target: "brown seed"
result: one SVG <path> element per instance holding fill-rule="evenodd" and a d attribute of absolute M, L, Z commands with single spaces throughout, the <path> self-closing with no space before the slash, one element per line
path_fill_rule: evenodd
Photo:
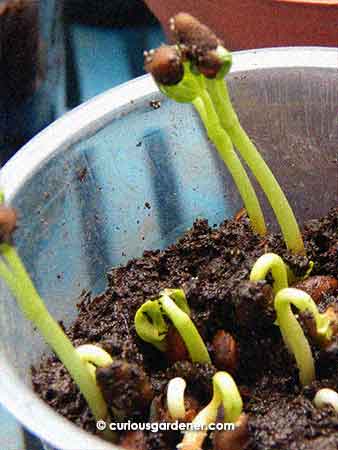
<path fill-rule="evenodd" d="M 147 443 L 145 434 L 141 431 L 130 431 L 123 435 L 120 441 L 120 444 L 123 448 L 131 450 L 147 450 Z"/>
<path fill-rule="evenodd" d="M 171 23 L 174 36 L 179 44 L 185 45 L 190 53 L 197 56 L 197 54 L 202 54 L 209 50 L 213 50 L 216 49 L 220 41 L 214 33 L 209 28 L 194 17 L 189 14 L 182 12 L 173 17 Z"/>
<path fill-rule="evenodd" d="M 180 55 L 174 46 L 161 46 L 153 52 L 145 53 L 145 70 L 152 75 L 156 82 L 165 85 L 174 85 L 180 82 L 184 75 L 184 70 Z"/>
<path fill-rule="evenodd" d="M 248 426 L 248 417 L 243 413 L 239 418 L 235 425 L 236 425 L 235 431 L 229 431 L 225 430 L 219 431 L 215 431 L 213 438 L 213 446 L 214 450 L 243 450 L 247 444 L 249 439 Z"/>
<path fill-rule="evenodd" d="M 332 329 L 333 335 L 329 340 L 322 338 L 319 341 L 319 343 L 323 350 L 328 353 L 331 353 L 335 351 L 335 348 L 330 346 L 335 340 L 338 335 L 338 305 L 331 305 L 326 309 L 325 313 L 330 320 Z M 301 313 L 301 317 L 308 332 L 310 336 L 318 341 L 317 329 L 315 320 L 313 316 L 310 312 L 306 311 Z"/>
<path fill-rule="evenodd" d="M 239 351 L 238 346 L 235 340 L 230 333 L 227 333 L 223 330 L 219 330 L 214 337 L 212 342 L 213 350 L 213 362 L 216 368 L 221 370 L 225 370 L 233 374 L 235 373 L 238 367 L 239 359 Z"/>
<path fill-rule="evenodd" d="M 250 281 L 241 281 L 236 287 L 232 296 L 235 310 L 235 314 L 236 320 L 239 326 L 248 329 L 255 329 L 258 327 L 270 327 L 276 318 L 273 306 L 273 294 L 272 287 L 265 281 L 260 281 L 256 282 Z"/>
<path fill-rule="evenodd" d="M 0 205 L 0 241 L 9 241 L 13 232 L 16 229 L 17 217 L 16 211 L 12 208 L 4 205 Z"/>
<path fill-rule="evenodd" d="M 318 304 L 323 298 L 323 294 L 331 294 L 338 290 L 338 280 L 331 276 L 322 276 L 316 275 L 318 276 L 312 276 L 308 278 L 293 285 L 293 287 L 304 291 L 311 296 L 314 301 Z"/>
<path fill-rule="evenodd" d="M 169 326 L 168 332 L 166 338 L 167 346 L 166 355 L 168 359 L 171 363 L 178 361 L 189 360 L 189 354 L 184 342 L 182 338 L 174 326 Z"/>
<path fill-rule="evenodd" d="M 202 73 L 205 77 L 210 78 L 215 78 L 218 73 L 222 67 L 223 66 L 223 62 L 215 50 L 208 50 L 204 55 L 200 57 L 197 64 L 196 65 L 200 73 Z"/>

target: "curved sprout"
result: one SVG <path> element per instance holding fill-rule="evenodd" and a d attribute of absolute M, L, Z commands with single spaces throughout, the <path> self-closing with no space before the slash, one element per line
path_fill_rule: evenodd
<path fill-rule="evenodd" d="M 202 448 L 203 442 L 207 434 L 208 426 L 212 423 L 216 422 L 219 407 L 222 405 L 224 409 L 224 421 L 236 423 L 242 413 L 243 403 L 236 384 L 232 377 L 226 372 L 217 372 L 213 377 L 213 396 L 210 402 L 194 419 L 192 423 L 193 430 L 186 432 L 182 441 L 178 446 L 181 450 L 194 450 Z"/>
<path fill-rule="evenodd" d="M 149 300 L 142 305 L 135 314 L 135 325 L 136 331 L 140 338 L 153 345 L 161 351 L 166 351 L 167 346 L 166 339 L 168 328 L 163 316 L 165 315 L 170 319 L 182 338 L 193 362 L 210 363 L 211 360 L 205 345 L 198 331 L 189 316 L 190 310 L 185 297 L 184 291 L 179 289 L 173 290 L 164 290 L 158 300 L 153 301 Z"/>
<path fill-rule="evenodd" d="M 165 313 L 170 319 L 181 336 L 189 353 L 192 362 L 211 363 L 210 357 L 206 347 L 197 329 L 190 318 L 188 314 L 181 310 L 172 299 L 172 298 L 167 295 L 163 295 L 159 300 L 160 303 Z"/>
<path fill-rule="evenodd" d="M 168 296 L 173 299 L 178 307 L 189 316 L 191 315 L 190 307 L 189 307 L 184 291 L 181 289 L 165 289 L 159 294 Z"/>
<path fill-rule="evenodd" d="M 180 377 L 177 377 L 170 380 L 168 384 L 167 391 L 167 405 L 169 413 L 172 419 L 176 420 L 184 419 L 186 414 L 184 396 L 185 391 L 186 387 L 186 383 L 184 379 Z"/>
<path fill-rule="evenodd" d="M 250 276 L 250 281 L 256 281 L 265 280 L 267 274 L 271 271 L 274 281 L 273 285 L 274 295 L 280 290 L 288 287 L 287 267 L 283 261 L 281 257 L 276 254 L 272 253 L 266 253 L 261 256 L 255 263 L 251 271 Z"/>
<path fill-rule="evenodd" d="M 313 401 L 316 407 L 318 408 L 322 408 L 328 405 L 333 407 L 337 414 L 338 412 L 338 393 L 335 391 L 331 389 L 327 388 L 322 388 L 324 389 L 319 390 L 316 394 Z"/>
<path fill-rule="evenodd" d="M 277 315 L 277 322 L 279 326 L 285 343 L 290 351 L 295 357 L 297 365 L 299 369 L 300 380 L 303 385 L 308 385 L 315 379 L 315 371 L 314 362 L 311 349 L 302 329 L 295 316 L 291 308 L 291 304 L 301 311 L 309 311 L 312 315 L 314 319 L 317 333 L 319 339 L 330 340 L 333 332 L 330 318 L 325 314 L 319 313 L 316 305 L 310 296 L 303 291 L 293 288 L 287 288 L 279 291 L 275 297 L 274 304 Z"/>
<path fill-rule="evenodd" d="M 81 360 L 85 363 L 87 368 L 90 372 L 96 383 L 96 367 L 109 367 L 113 362 L 112 357 L 104 350 L 102 348 L 95 345 L 87 344 L 79 346 L 75 349 L 79 355 Z"/>

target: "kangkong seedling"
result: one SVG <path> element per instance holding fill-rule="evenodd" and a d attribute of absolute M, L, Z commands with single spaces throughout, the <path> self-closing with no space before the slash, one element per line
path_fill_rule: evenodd
<path fill-rule="evenodd" d="M 210 139 L 214 144 L 218 151 L 220 156 L 229 170 L 240 193 L 254 229 L 258 233 L 262 235 L 266 234 L 266 229 L 263 215 L 253 187 L 240 160 L 234 150 L 231 142 L 227 134 L 222 127 L 220 123 L 210 97 L 205 87 L 204 79 L 201 75 L 195 74 L 190 70 L 190 64 L 186 62 L 184 64 L 182 53 L 174 46 L 163 46 L 155 50 L 145 54 L 145 69 L 152 74 L 160 89 L 164 94 L 178 102 L 188 103 L 192 103 L 199 114 Z"/>
<path fill-rule="evenodd" d="M 183 439 L 182 443 L 177 446 L 180 450 L 192 450 L 201 449 L 205 438 L 207 434 L 207 429 L 210 424 L 216 422 L 219 408 L 223 405 L 224 411 L 224 422 L 238 423 L 240 417 L 242 413 L 243 403 L 239 392 L 235 382 L 231 376 L 226 372 L 217 372 L 213 377 L 213 397 L 209 404 L 201 411 L 197 415 L 192 422 L 192 426 L 195 430 L 186 432 Z"/>
<path fill-rule="evenodd" d="M 60 326 L 51 316 L 45 306 L 14 247 L 6 242 L 0 245 L 0 276 L 6 283 L 16 300 L 19 307 L 26 318 L 31 321 L 41 334 L 67 369 L 81 392 L 85 398 L 96 420 L 107 419 L 108 413 L 108 409 L 101 392 L 96 383 L 92 370 L 88 366 L 88 361 L 97 362 L 97 356 L 94 358 L 89 356 L 93 346 L 87 346 L 85 361 L 81 348 L 78 351 L 73 345 Z M 109 429 L 103 435 L 108 439 L 112 440 L 113 435 Z M 96 353 L 101 351 L 95 349 Z"/>
<path fill-rule="evenodd" d="M 135 317 L 135 325 L 136 331 L 140 338 L 147 342 L 152 344 L 162 352 L 166 351 L 167 347 L 166 337 L 168 330 L 168 326 L 165 317 L 169 318 L 179 333 L 183 340 L 189 353 L 192 362 L 209 363 L 211 362 L 207 349 L 197 329 L 190 318 L 190 310 L 182 289 L 167 289 L 160 293 L 160 299 L 146 302 L 137 310 Z"/>
<path fill-rule="evenodd" d="M 205 76 L 205 84 L 213 103 L 221 124 L 224 129 L 259 183 L 270 203 L 273 209 L 282 231 L 288 248 L 295 253 L 305 253 L 304 247 L 299 228 L 291 208 L 277 181 L 255 146 L 241 125 L 237 115 L 232 105 L 224 77 L 231 68 L 231 54 L 223 47 L 222 43 L 213 32 L 195 18 L 185 13 L 180 13 L 170 20 L 171 28 L 179 46 L 195 68 L 194 73 L 200 73 Z"/>
<path fill-rule="evenodd" d="M 325 313 L 319 313 L 317 306 L 311 297 L 306 293 L 298 289 L 292 288 L 288 288 L 287 273 L 287 268 L 282 259 L 277 255 L 270 253 L 261 256 L 254 265 L 250 275 L 250 280 L 255 281 L 264 280 L 268 272 L 271 270 L 274 280 L 274 293 L 275 291 L 274 306 L 277 317 L 276 323 L 280 328 L 283 339 L 290 352 L 295 356 L 296 361 L 300 374 L 300 380 L 303 385 L 307 385 L 313 381 L 315 377 L 315 371 L 314 362 L 311 349 L 302 329 L 291 308 L 291 304 L 303 312 L 307 311 L 311 314 L 314 320 L 315 333 L 316 337 L 321 343 L 328 343 L 336 332 L 337 320 L 330 307 Z"/>
<path fill-rule="evenodd" d="M 316 305 L 308 294 L 300 290 L 292 288 L 287 288 L 279 291 L 276 296 L 274 302 L 277 318 L 277 324 L 279 325 L 283 339 L 289 350 L 294 355 L 299 371 L 299 375 L 302 385 L 309 385 L 315 378 L 315 368 L 311 348 L 305 336 L 303 331 L 292 310 L 291 305 L 295 306 L 301 311 L 310 311 L 315 320 L 318 335 L 329 337 L 331 332 L 330 327 L 330 320 L 323 315 L 319 313 Z"/>
<path fill-rule="evenodd" d="M 165 52 L 163 48 L 146 53 L 145 67 L 153 76 L 161 91 L 169 97 L 179 102 L 191 102 L 197 110 L 205 126 L 209 137 L 218 150 L 221 157 L 230 171 L 239 190 L 255 231 L 262 235 L 266 232 L 264 218 L 254 190 L 243 166 L 233 148 L 234 144 L 260 185 L 273 209 L 285 240 L 287 246 L 293 253 L 304 254 L 305 250 L 299 227 L 292 210 L 283 192 L 274 176 L 255 146 L 241 125 L 237 115 L 232 105 L 224 78 L 231 68 L 232 58 L 230 52 L 225 49 L 222 43 L 210 29 L 188 14 L 181 13 L 170 19 L 170 27 L 178 45 Z M 163 76 L 166 70 L 171 77 Z M 175 69 L 175 76 L 172 75 L 173 65 Z M 167 53 L 166 63 L 163 56 Z M 182 61 L 179 69 L 178 61 Z"/>

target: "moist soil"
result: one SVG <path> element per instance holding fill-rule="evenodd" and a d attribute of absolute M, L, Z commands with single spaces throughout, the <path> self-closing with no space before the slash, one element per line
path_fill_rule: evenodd
<path fill-rule="evenodd" d="M 175 361 L 175 356 L 162 353 L 139 339 L 135 331 L 134 318 L 136 311 L 146 300 L 158 297 L 158 293 L 165 288 L 183 288 L 192 312 L 192 318 L 208 347 L 215 365 L 215 350 L 212 345 L 213 338 L 220 329 L 232 334 L 239 349 L 238 366 L 233 375 L 239 387 L 244 403 L 244 409 L 249 417 L 250 450 L 338 450 L 338 416 L 330 406 L 318 411 L 311 402 L 317 390 L 323 386 L 338 390 L 337 345 L 324 352 L 311 341 L 316 364 L 317 381 L 303 389 L 300 384 L 294 359 L 287 351 L 281 337 L 279 329 L 274 323 L 275 318 L 273 310 L 266 301 L 272 280 L 253 284 L 248 282 L 250 270 L 259 256 L 269 251 L 279 254 L 299 278 L 305 275 L 311 260 L 315 263 L 311 275 L 327 275 L 338 278 L 338 208 L 331 211 L 325 218 L 308 222 L 302 230 L 308 257 L 293 256 L 286 250 L 280 235 L 272 235 L 262 238 L 252 233 L 246 216 L 223 222 L 219 227 L 211 227 L 206 220 L 198 219 L 179 241 L 165 250 L 146 251 L 142 258 L 130 260 L 125 266 L 114 268 L 107 274 L 108 286 L 104 293 L 94 298 L 88 293 L 83 294 L 78 304 L 78 316 L 75 322 L 65 331 L 76 346 L 86 343 L 99 344 L 115 358 L 111 369 L 97 369 L 97 377 L 108 403 L 123 412 L 123 419 L 144 422 L 166 418 L 163 403 L 168 381 L 175 376 L 181 376 L 187 380 L 187 393 L 199 405 L 198 410 L 211 400 L 211 377 L 218 370 L 214 365 L 194 364 L 189 361 Z M 35 391 L 54 409 L 73 422 L 91 432 L 95 432 L 95 422 L 82 397 L 65 369 L 55 356 L 45 355 L 38 367 L 32 368 L 32 378 Z M 154 450 L 172 450 L 183 437 L 173 432 L 144 433 L 138 447 L 127 447 Z M 329 303 L 338 304 L 338 291 L 322 294 L 318 307 L 323 310 Z M 211 439 L 206 439 L 204 448 L 213 448 Z M 154 396 L 153 404 L 150 415 L 150 402 Z"/>

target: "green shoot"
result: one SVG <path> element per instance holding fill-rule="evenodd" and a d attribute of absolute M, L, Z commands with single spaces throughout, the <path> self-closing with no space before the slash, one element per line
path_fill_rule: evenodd
<path fill-rule="evenodd" d="M 99 347 L 95 345 L 88 344 L 84 344 L 76 348 L 76 350 L 79 355 L 81 360 L 86 364 L 87 368 L 90 372 L 96 383 L 96 367 L 109 367 L 113 362 L 112 358 L 106 351 Z"/>
<path fill-rule="evenodd" d="M 275 298 L 274 303 L 277 316 L 277 322 L 280 328 L 283 339 L 290 352 L 295 356 L 296 361 L 299 371 L 300 380 L 303 385 L 309 385 L 315 378 L 315 371 L 314 362 L 311 349 L 302 329 L 291 308 L 291 304 L 301 311 L 309 311 L 312 315 L 315 322 L 316 332 L 319 339 L 327 341 L 331 339 L 333 333 L 331 320 L 326 313 L 320 314 L 315 303 L 309 295 L 299 289 L 289 288 L 279 290 Z"/>
<path fill-rule="evenodd" d="M 153 345 L 158 349 L 163 352 L 167 350 L 166 336 L 168 329 L 164 316 L 169 318 L 181 336 L 189 353 L 192 362 L 211 363 L 210 357 L 203 341 L 197 329 L 190 318 L 190 311 L 183 291 L 176 289 L 174 290 L 166 290 L 160 293 L 160 298 L 157 300 L 145 302 L 138 310 L 135 315 L 135 325 L 136 331 L 140 338 Z"/>
<path fill-rule="evenodd" d="M 283 192 L 274 176 L 255 146 L 241 125 L 237 115 L 232 105 L 224 77 L 231 67 L 231 54 L 223 46 L 221 42 L 213 32 L 193 17 L 185 13 L 180 13 L 171 19 L 170 23 L 173 34 L 183 58 L 189 61 L 192 67 L 191 75 L 203 78 L 207 90 L 210 96 L 221 126 L 225 130 L 229 140 L 237 149 L 241 156 L 248 166 L 260 185 L 273 209 L 285 240 L 287 246 L 293 253 L 304 254 L 305 250 L 301 234 L 293 212 Z"/>
<path fill-rule="evenodd" d="M 81 392 L 85 398 L 96 420 L 107 419 L 108 415 L 108 409 L 101 392 L 92 376 L 91 370 L 87 367 L 80 354 L 75 348 L 60 326 L 51 316 L 45 306 L 43 301 L 36 290 L 20 258 L 15 249 L 12 245 L 3 242 L 0 246 L 0 276 L 6 283 L 16 300 L 19 307 L 26 318 L 31 321 L 41 334 L 67 369 Z M 105 433 L 106 439 L 113 440 L 113 433 L 108 429 Z"/>
<path fill-rule="evenodd" d="M 242 198 L 253 228 L 258 234 L 262 235 L 266 234 L 266 228 L 263 214 L 255 192 L 251 182 L 241 162 L 233 148 L 231 141 L 226 131 L 222 128 L 209 95 L 205 87 L 205 83 L 202 76 L 193 74 L 188 63 L 177 65 L 180 57 L 175 48 L 169 47 L 161 47 L 153 53 L 146 55 L 146 69 L 152 74 L 160 89 L 164 94 L 178 102 L 188 103 L 192 103 L 199 114 L 209 137 L 218 151 L 221 158 L 231 174 Z"/>
<path fill-rule="evenodd" d="M 168 384 L 167 391 L 167 403 L 168 411 L 170 415 L 173 420 L 177 420 L 184 419 L 186 415 L 184 396 L 186 385 L 186 383 L 184 379 L 180 377 L 177 377 L 170 380 Z"/>
<path fill-rule="evenodd" d="M 322 408 L 329 405 L 329 406 L 333 407 L 337 414 L 338 412 L 338 393 L 332 389 L 326 388 L 322 388 L 324 389 L 319 390 L 316 394 L 313 401 L 316 407 L 318 408 Z"/>
<path fill-rule="evenodd" d="M 315 322 L 315 337 L 321 342 L 325 343 L 331 340 L 335 329 L 336 317 L 331 307 L 323 314 L 319 313 L 316 304 L 310 296 L 301 290 L 292 288 L 288 288 L 288 269 L 284 262 L 278 255 L 272 253 L 268 253 L 263 255 L 257 260 L 252 269 L 250 275 L 250 281 L 257 281 L 264 280 L 270 270 L 274 280 L 273 288 L 275 296 L 274 302 L 274 306 L 277 316 L 276 324 L 279 325 L 283 339 L 288 349 L 295 357 L 297 365 L 299 369 L 301 383 L 305 385 L 309 384 L 315 378 L 315 372 L 314 363 L 310 346 L 299 323 L 293 313 L 291 306 L 292 304 L 301 311 L 306 311 L 310 312 Z"/>
<path fill-rule="evenodd" d="M 271 253 L 266 253 L 259 258 L 254 265 L 251 271 L 250 276 L 250 281 L 256 281 L 265 280 L 267 274 L 271 271 L 274 280 L 273 285 L 273 289 L 275 296 L 279 290 L 289 287 L 288 286 L 288 282 L 287 267 L 281 258 L 277 254 Z"/>
<path fill-rule="evenodd" d="M 216 422 L 218 411 L 220 406 L 223 406 L 224 410 L 224 421 L 236 423 L 242 414 L 243 404 L 241 397 L 235 382 L 231 376 L 226 372 L 217 372 L 213 377 L 213 396 L 210 402 L 194 419 L 191 426 L 196 428 L 191 431 L 187 431 L 184 436 L 182 443 L 177 447 L 181 450 L 192 450 L 201 449 L 205 438 L 207 434 L 207 430 L 209 425 Z"/>
<path fill-rule="evenodd" d="M 224 79 L 207 79 L 206 84 L 222 126 L 228 134 L 232 142 L 250 169 L 260 185 L 268 200 L 274 212 L 281 229 L 287 248 L 294 253 L 299 254 L 304 254 L 305 250 L 299 227 L 291 207 L 287 199 L 278 182 L 256 147 L 241 125 L 237 115 L 232 105 L 225 80 Z"/>

